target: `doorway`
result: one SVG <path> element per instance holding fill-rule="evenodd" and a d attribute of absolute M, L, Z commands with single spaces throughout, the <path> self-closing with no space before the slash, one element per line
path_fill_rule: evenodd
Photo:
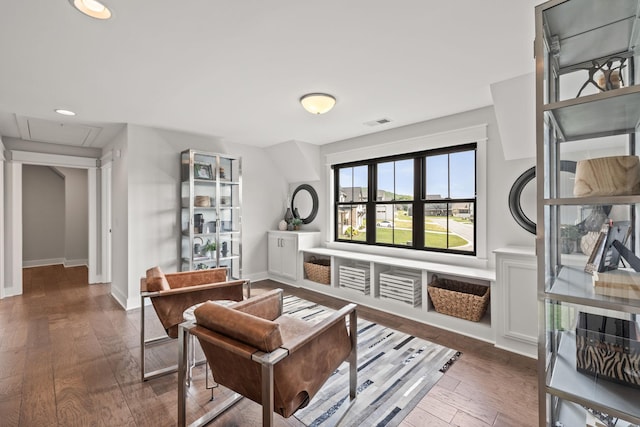
<path fill-rule="evenodd" d="M 109 233 L 105 236 L 104 230 L 110 230 L 110 223 L 105 223 L 105 216 L 102 212 L 111 212 L 111 194 L 106 198 L 103 192 L 111 190 L 110 183 L 106 185 L 101 182 L 105 174 L 101 169 L 110 169 L 110 159 L 106 159 L 107 167 L 99 168 L 97 159 L 91 158 L 18 151 L 10 151 L 10 160 L 5 165 L 6 171 L 6 195 L 5 200 L 7 208 L 5 246 L 5 266 L 6 270 L 4 296 L 21 295 L 23 290 L 22 277 L 23 258 L 22 187 L 22 173 L 23 165 L 35 165 L 86 169 L 87 173 L 88 223 L 88 269 L 89 283 L 102 283 L 110 279 L 111 255 Z M 106 253 L 103 235 L 107 238 Z M 111 215 L 106 215 L 106 220 L 110 221 Z M 110 267 L 108 272 L 104 267 Z"/>

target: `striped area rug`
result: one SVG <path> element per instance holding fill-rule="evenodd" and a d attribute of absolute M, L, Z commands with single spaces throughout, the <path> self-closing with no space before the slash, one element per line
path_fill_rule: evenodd
<path fill-rule="evenodd" d="M 358 318 L 358 393 L 354 404 L 348 411 L 341 425 L 354 426 L 397 426 L 441 377 L 448 367 L 460 356 L 459 352 L 425 340 Z M 349 365 L 345 362 L 329 379 L 307 407 L 296 412 L 294 416 L 308 427 L 335 425 L 338 417 L 337 413 L 343 405 L 349 405 L 348 390 Z M 331 314 L 334 310 L 294 296 L 284 296 L 284 314 L 316 323 Z"/>

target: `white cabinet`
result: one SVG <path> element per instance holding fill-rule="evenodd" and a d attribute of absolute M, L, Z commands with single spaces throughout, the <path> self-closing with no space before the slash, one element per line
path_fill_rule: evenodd
<path fill-rule="evenodd" d="M 493 294 L 493 309 L 496 320 L 495 330 L 496 334 L 495 346 L 537 359 L 538 328 L 537 317 L 537 261 L 533 248 L 526 248 L 508 247 L 495 250 L 496 258 L 496 290 Z"/>
<path fill-rule="evenodd" d="M 288 279 L 294 282 L 299 280 L 300 270 L 302 266 L 300 250 L 312 247 L 319 244 L 320 232 L 294 231 L 268 231 L 268 274 L 276 279 Z"/>
<path fill-rule="evenodd" d="M 269 233 L 268 240 L 268 270 L 270 274 L 274 274 L 294 280 L 297 280 L 297 236 L 289 234 Z"/>

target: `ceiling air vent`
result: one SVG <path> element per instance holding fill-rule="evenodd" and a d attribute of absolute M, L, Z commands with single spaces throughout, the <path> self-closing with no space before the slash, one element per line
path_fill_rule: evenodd
<path fill-rule="evenodd" d="M 392 120 L 388 118 L 380 118 L 382 119 L 372 120 L 374 121 L 365 122 L 364 124 L 368 126 L 374 126 L 383 125 L 391 122 Z"/>

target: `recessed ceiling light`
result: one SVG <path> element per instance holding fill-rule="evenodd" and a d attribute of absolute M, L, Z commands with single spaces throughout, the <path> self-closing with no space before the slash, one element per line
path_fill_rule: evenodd
<path fill-rule="evenodd" d="M 69 110 L 63 109 L 55 109 L 54 111 L 59 114 L 67 116 L 74 116 L 77 114 L 74 112 Z"/>
<path fill-rule="evenodd" d="M 111 12 L 105 5 L 100 2 L 96 0 L 69 0 L 72 5 L 81 12 L 93 18 L 105 20 L 111 18 Z"/>

